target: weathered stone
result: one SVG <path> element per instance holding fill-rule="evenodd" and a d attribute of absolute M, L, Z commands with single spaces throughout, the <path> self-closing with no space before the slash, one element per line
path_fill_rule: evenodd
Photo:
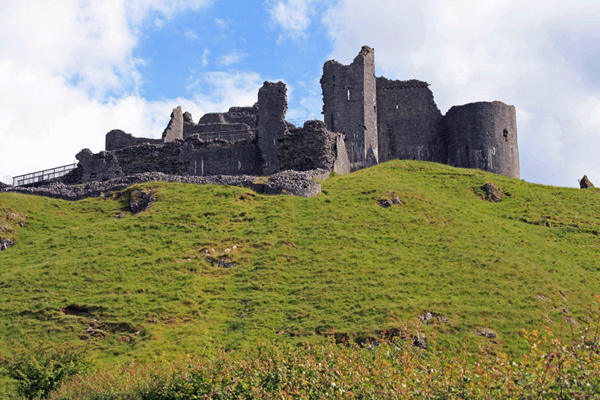
<path fill-rule="evenodd" d="M 72 186 L 57 182 L 53 182 L 47 185 L 38 187 L 9 187 L 7 191 L 58 198 L 72 201 L 92 197 L 102 196 L 106 193 L 121 191 L 135 184 L 154 181 L 175 182 L 198 184 L 209 184 L 235 186 L 240 186 L 252 189 L 260 193 L 276 195 L 283 194 L 294 195 L 304 197 L 312 197 L 318 195 L 321 191 L 321 184 L 312 180 L 326 175 L 329 171 L 321 170 L 303 172 L 291 171 L 283 171 L 270 177 L 266 182 L 256 176 L 240 175 L 235 176 L 221 175 L 204 177 L 169 175 L 158 172 L 136 174 L 101 182 L 93 181 L 80 186 Z"/>
<path fill-rule="evenodd" d="M 131 212 L 135 214 L 142 211 L 145 211 L 151 202 L 155 200 L 150 190 L 133 190 L 130 195 L 130 208 Z"/>
<path fill-rule="evenodd" d="M 118 178 L 123 176 L 123 172 L 117 159 L 112 152 L 104 151 L 94 155 L 89 149 L 82 149 L 76 156 L 81 166 L 85 166 L 83 169 L 82 178 L 83 182 L 108 180 Z"/>
<path fill-rule="evenodd" d="M 3 251 L 12 246 L 16 243 L 15 240 L 13 240 L 5 238 L 0 238 L 0 251 Z"/>
<path fill-rule="evenodd" d="M 477 332 L 477 335 L 482 336 L 483 336 L 489 339 L 493 339 L 497 336 L 495 332 L 487 328 L 484 328 Z"/>
<path fill-rule="evenodd" d="M 484 199 L 490 202 L 498 202 L 502 201 L 504 195 L 502 190 L 498 187 L 492 183 L 487 183 L 482 186 L 482 188 L 484 192 Z"/>
<path fill-rule="evenodd" d="M 365 167 L 368 161 L 370 166 L 378 163 L 377 103 L 374 50 L 367 46 L 363 46 L 360 52 L 350 65 L 343 65 L 333 60 L 326 62 L 323 67 L 323 75 L 321 81 L 324 102 L 323 109 L 324 120 L 328 129 L 345 135 L 345 142 L 349 161 L 353 171 Z"/>
<path fill-rule="evenodd" d="M 428 311 L 419 316 L 419 320 L 424 324 L 428 324 L 431 321 L 444 322 L 442 323 L 450 322 L 448 321 L 450 320 L 441 314 L 433 312 Z"/>
<path fill-rule="evenodd" d="M 580 188 L 582 189 L 589 188 L 593 188 L 594 186 L 590 180 L 588 179 L 587 175 L 584 175 L 582 179 L 580 181 Z"/>
<path fill-rule="evenodd" d="M 221 258 L 216 258 L 208 256 L 205 256 L 205 260 L 208 262 L 221 268 L 233 268 L 237 265 L 235 263 L 227 259 Z"/>
<path fill-rule="evenodd" d="M 447 113 L 444 118 L 445 135 L 448 140 L 448 157 L 447 164 L 458 167 L 479 169 L 496 173 L 519 179 L 520 174 L 516 118 L 516 111 L 514 106 L 507 105 L 498 101 L 492 102 L 480 102 L 452 107 Z"/>
<path fill-rule="evenodd" d="M 183 116 L 183 121 L 184 123 L 195 124 L 193 120 L 193 117 L 191 113 L 186 111 L 186 112 L 183 113 L 182 118 Z"/>
<path fill-rule="evenodd" d="M 279 149 L 278 154 L 280 169 L 291 169 L 299 171 L 318 169 L 324 169 L 335 172 L 339 174 L 350 173 L 350 166 L 341 134 L 328 131 L 323 121 L 312 120 L 305 122 L 303 128 L 297 129 L 287 133 L 279 143 Z"/>
<path fill-rule="evenodd" d="M 386 199 L 379 200 L 379 205 L 384 208 L 388 208 L 392 206 L 393 204 L 394 203 L 390 200 Z"/>
<path fill-rule="evenodd" d="M 164 141 L 160 139 L 138 138 L 121 130 L 115 129 L 107 133 L 105 139 L 105 147 L 106 151 L 110 151 L 117 150 L 141 144 L 159 144 Z"/>
<path fill-rule="evenodd" d="M 416 80 L 401 81 L 378 77 L 377 82 L 377 114 L 379 161 L 383 162 L 393 159 L 401 159 L 445 162 L 447 157 L 445 153 L 443 136 L 441 130 L 443 117 L 435 102 L 428 83 Z"/>
<path fill-rule="evenodd" d="M 258 94 L 258 107 L 259 111 L 257 139 L 262 161 L 262 174 L 266 175 L 270 175 L 280 170 L 279 146 L 279 142 L 283 140 L 285 135 L 288 134 L 285 118 L 287 110 L 287 90 L 286 85 L 282 82 L 273 83 L 265 81 Z"/>
<path fill-rule="evenodd" d="M 120 176 L 151 172 L 190 176 L 235 175 L 272 175 L 285 170 L 303 171 L 321 169 L 343 174 L 395 158 L 435 161 L 460 167 L 477 168 L 518 178 L 520 173 L 519 168 L 515 108 L 500 102 L 482 102 L 452 107 L 445 116 L 441 115 L 426 82 L 414 80 L 398 81 L 375 77 L 374 50 L 365 45 L 350 65 L 344 65 L 332 60 L 324 64 L 321 82 L 324 102 L 323 108 L 324 122 L 309 120 L 301 129 L 284 120 L 287 110 L 287 89 L 283 82 L 265 82 L 258 94 L 258 102 L 250 107 L 231 107 L 227 112 L 205 114 L 196 125 L 190 112 L 183 113 L 181 107 L 175 108 L 161 139 L 138 138 L 117 129 L 106 134 L 106 152 L 94 154 L 84 149 L 78 156 L 80 166 L 59 180 L 71 184 L 114 179 Z M 267 184 L 263 190 L 271 190 Z"/>
<path fill-rule="evenodd" d="M 162 138 L 165 143 L 172 142 L 176 140 L 183 140 L 183 134 L 184 120 L 181 106 L 176 107 L 171 114 L 171 118 L 167 126 L 162 135 Z"/>

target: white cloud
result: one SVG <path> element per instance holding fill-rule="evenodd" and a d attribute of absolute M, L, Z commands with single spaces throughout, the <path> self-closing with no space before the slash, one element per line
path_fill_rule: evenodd
<path fill-rule="evenodd" d="M 215 19 L 215 23 L 219 28 L 223 29 L 227 28 L 230 24 L 228 20 L 220 18 L 216 18 L 218 19 Z"/>
<path fill-rule="evenodd" d="M 201 60 L 202 67 L 206 67 L 209 63 L 209 57 L 211 53 L 212 52 L 208 49 L 205 49 L 202 54 L 202 62 Z"/>
<path fill-rule="evenodd" d="M 271 0 L 266 3 L 266 8 L 270 15 L 272 21 L 280 27 L 285 33 L 293 38 L 301 37 L 305 35 L 314 14 L 314 5 L 318 2 L 315 0 Z"/>
<path fill-rule="evenodd" d="M 5 0 L 0 3 L 0 117 L 0 179 L 6 175 L 16 175 L 70 163 L 82 148 L 89 148 L 96 152 L 104 149 L 104 134 L 111 129 L 120 128 L 137 136 L 158 137 L 167 123 L 171 109 L 180 104 L 196 114 L 228 108 L 232 104 L 254 104 L 260 77 L 246 74 L 226 76 L 219 84 L 229 91 L 212 103 L 209 94 L 191 99 L 169 99 L 157 102 L 149 102 L 139 96 L 137 90 L 141 78 L 137 68 L 142 62 L 132 56 L 144 26 L 153 25 L 156 20 L 169 21 L 180 13 L 205 7 L 211 1 L 132 0 L 92 1 L 64 0 L 52 2 L 41 0 Z"/>
<path fill-rule="evenodd" d="M 574 186 L 584 173 L 600 182 L 600 164 L 596 161 L 600 145 L 598 113 L 600 81 L 600 35 L 596 16 L 600 14 L 600 3 L 584 0 L 565 1 L 559 0 L 499 0 L 487 2 L 471 0 L 380 0 L 373 2 L 358 0 L 344 0 L 330 10 L 323 21 L 334 43 L 333 57 L 345 63 L 350 62 L 364 43 L 375 48 L 378 73 L 392 79 L 421 79 L 429 82 L 443 113 L 452 105 L 484 100 L 499 100 L 517 106 L 522 177 L 527 180 L 557 185 Z"/>
<path fill-rule="evenodd" d="M 233 51 L 231 52 L 226 54 L 220 57 L 218 61 L 220 65 L 225 66 L 230 66 L 238 63 L 242 60 L 248 56 L 249 55 L 239 51 Z"/>
<path fill-rule="evenodd" d="M 199 37 L 197 33 L 190 29 L 186 31 L 184 35 L 189 39 L 192 40 L 197 40 Z"/>

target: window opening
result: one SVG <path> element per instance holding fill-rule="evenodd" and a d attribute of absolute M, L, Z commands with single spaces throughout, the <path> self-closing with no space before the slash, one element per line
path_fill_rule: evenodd
<path fill-rule="evenodd" d="M 506 144 L 508 141 L 508 135 L 509 133 L 507 129 L 504 129 L 503 132 L 503 136 L 505 140 Z"/>
<path fill-rule="evenodd" d="M 351 93 L 349 88 L 347 91 L 347 97 L 348 101 L 349 101 L 351 97 Z"/>

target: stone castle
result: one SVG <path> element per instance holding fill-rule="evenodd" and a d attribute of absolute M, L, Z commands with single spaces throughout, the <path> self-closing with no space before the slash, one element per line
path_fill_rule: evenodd
<path fill-rule="evenodd" d="M 285 84 L 265 82 L 259 91 L 257 103 L 251 107 L 231 107 L 228 112 L 206 114 L 195 123 L 191 114 L 178 107 L 174 111 L 161 139 L 138 138 L 117 129 L 106 134 L 106 151 L 94 154 L 86 148 L 77 155 L 78 167 L 64 178 L 70 183 L 103 181 L 144 172 L 158 172 L 175 175 L 205 176 L 216 175 L 271 175 L 285 170 L 306 171 L 321 169 L 343 174 L 393 159 L 405 159 L 431 161 L 459 167 L 480 169 L 516 178 L 520 177 L 515 107 L 499 102 L 479 102 L 451 108 L 446 115 L 442 115 L 426 82 L 415 80 L 402 81 L 376 77 L 374 50 L 365 45 L 350 66 L 331 61 L 324 63 L 322 80 L 324 122 L 316 120 L 306 121 L 301 128 L 286 121 L 287 91 Z"/>

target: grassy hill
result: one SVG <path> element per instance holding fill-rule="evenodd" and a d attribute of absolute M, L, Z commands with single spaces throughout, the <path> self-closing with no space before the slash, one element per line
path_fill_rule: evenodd
<path fill-rule="evenodd" d="M 335 176 L 322 183 L 324 192 L 316 198 L 259 195 L 245 188 L 157 183 L 137 185 L 134 190 L 151 190 L 156 199 L 146 211 L 134 215 L 128 211 L 130 188 L 124 194 L 73 202 L 9 193 L 0 194 L 0 237 L 17 239 L 16 245 L 0 253 L 0 353 L 7 354 L 20 343 L 47 341 L 84 346 L 106 363 L 119 362 L 130 356 L 144 361 L 165 353 L 169 356 L 211 348 L 230 349 L 254 345 L 258 340 L 323 341 L 328 332 L 351 338 L 364 337 L 386 329 L 417 326 L 429 339 L 435 334 L 432 321 L 425 326 L 418 317 L 428 311 L 438 316 L 437 333 L 440 344 L 453 348 L 464 342 L 472 349 L 484 343 L 504 344 L 510 353 L 518 353 L 526 347 L 520 330 L 548 327 L 567 336 L 584 325 L 595 294 L 600 294 L 600 191 L 540 186 L 493 174 L 422 162 L 394 161 L 344 176 Z M 482 185 L 491 181 L 506 194 L 501 202 L 482 201 Z M 476 335 L 485 325 L 499 335 L 494 340 Z M 381 207 L 379 201 L 398 197 L 404 204 Z M 236 266 L 224 269 L 221 259 Z"/>

